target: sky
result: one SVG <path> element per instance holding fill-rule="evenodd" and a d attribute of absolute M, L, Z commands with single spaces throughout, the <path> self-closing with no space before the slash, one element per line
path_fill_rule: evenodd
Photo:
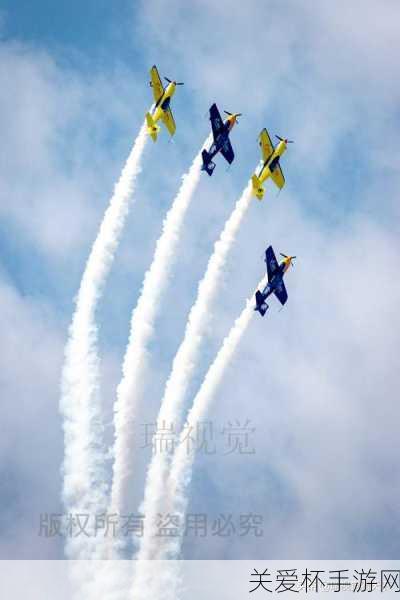
<path fill-rule="evenodd" d="M 189 559 L 293 558 L 382 559 L 399 557 L 398 403 L 399 287 L 398 262 L 400 87 L 398 72 L 400 6 L 396 0 L 337 2 L 254 0 L 245 3 L 169 0 L 67 2 L 3 0 L 0 10 L 0 395 L 2 402 L 0 449 L 0 558 L 63 558 L 62 539 L 39 537 L 40 514 L 61 512 L 62 425 L 58 407 L 64 346 L 84 265 L 115 183 L 152 99 L 148 82 L 150 65 L 157 64 L 161 74 L 185 82 L 172 101 L 178 131 L 171 143 L 163 130 L 156 145 L 148 144 L 133 206 L 99 310 L 103 405 L 108 441 L 112 441 L 112 409 L 129 331 L 129 321 L 165 215 L 186 171 L 209 132 L 208 107 L 215 101 L 221 110 L 244 113 L 230 138 L 237 158 L 228 170 L 220 156 L 212 179 L 204 175 L 188 214 L 151 349 L 150 366 L 137 425 L 137 471 L 132 486 L 132 513 L 141 501 L 148 451 L 141 449 L 144 424 L 155 422 L 163 389 L 212 246 L 259 160 L 257 137 L 262 128 L 295 141 L 281 161 L 287 184 L 280 194 L 268 184 L 263 203 L 253 202 L 231 254 L 191 386 L 187 408 L 221 342 L 263 273 L 263 254 L 269 243 L 279 252 L 298 255 L 295 266 L 285 277 L 289 300 L 282 312 L 274 300 L 264 320 L 255 315 L 209 411 L 217 442 L 223 440 L 220 431 L 228 422 L 252 423 L 254 454 L 200 454 L 195 463 L 189 512 L 207 514 L 211 521 L 221 515 L 255 513 L 263 516 L 263 536 L 186 538 L 182 556 Z"/>

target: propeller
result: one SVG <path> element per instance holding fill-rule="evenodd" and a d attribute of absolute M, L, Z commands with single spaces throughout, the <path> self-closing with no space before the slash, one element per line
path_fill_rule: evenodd
<path fill-rule="evenodd" d="M 287 144 L 290 143 L 294 143 L 294 141 L 292 140 L 285 139 L 281 137 L 280 136 L 275 134 L 275 136 L 278 140 L 283 141 Z"/>
<path fill-rule="evenodd" d="M 233 116 L 237 118 L 237 117 L 242 116 L 242 113 L 232 113 L 228 111 L 224 110 L 225 111 L 223 112 L 229 116 Z"/>
<path fill-rule="evenodd" d="M 169 83 L 174 83 L 176 85 L 184 85 L 184 83 L 182 82 L 175 82 L 177 81 L 172 82 L 169 78 L 165 77 L 163 78 Z"/>
<path fill-rule="evenodd" d="M 293 266 L 293 260 L 297 258 L 296 256 L 287 256 L 286 254 L 280 253 L 280 255 L 287 259 L 290 259 L 291 266 Z"/>

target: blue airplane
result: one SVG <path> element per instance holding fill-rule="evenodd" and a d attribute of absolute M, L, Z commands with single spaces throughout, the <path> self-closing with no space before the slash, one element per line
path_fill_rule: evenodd
<path fill-rule="evenodd" d="M 259 312 L 263 317 L 270 306 L 266 302 L 266 300 L 273 292 L 283 306 L 287 302 L 288 296 L 283 280 L 283 276 L 291 265 L 296 256 L 288 256 L 281 253 L 283 257 L 282 263 L 278 264 L 273 248 L 270 246 L 266 249 L 265 256 L 265 261 L 267 269 L 268 282 L 263 291 L 257 291 L 255 295 L 256 303 L 254 310 Z"/>
<path fill-rule="evenodd" d="M 202 155 L 203 161 L 202 170 L 204 170 L 211 176 L 216 165 L 212 160 L 215 155 L 220 152 L 230 165 L 234 159 L 234 153 L 229 138 L 230 132 L 237 122 L 237 118 L 242 115 L 239 113 L 232 114 L 227 111 L 223 111 L 228 115 L 227 120 L 223 121 L 215 102 L 209 109 L 212 131 L 214 140 L 209 150 L 203 150 Z"/>

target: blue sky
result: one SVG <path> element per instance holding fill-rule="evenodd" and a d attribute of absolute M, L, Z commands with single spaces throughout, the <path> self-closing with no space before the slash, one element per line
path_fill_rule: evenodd
<path fill-rule="evenodd" d="M 84 4 L 74 1 L 57 5 L 50 1 L 41 0 L 34 4 L 28 1 L 14 2 L 6 0 L 2 4 L 3 16 L 5 23 L 5 36 L 9 39 L 22 39 L 35 45 L 57 51 L 61 54 L 66 50 L 66 54 L 70 54 L 72 46 L 76 48 L 77 53 L 83 52 L 87 59 L 94 62 L 103 60 L 108 54 L 110 61 L 122 58 L 135 51 L 133 45 L 129 43 L 129 24 L 134 12 L 134 4 L 124 0 L 113 3 L 102 0 L 98 1 L 90 0 Z"/>
<path fill-rule="evenodd" d="M 171 144 L 163 132 L 157 145 L 148 145 L 136 198 L 99 311 L 105 416 L 109 422 L 132 310 L 165 215 L 183 174 L 208 133 L 207 109 L 215 100 L 222 109 L 244 112 L 231 137 L 237 158 L 228 172 L 220 159 L 212 179 L 203 177 L 187 219 L 169 289 L 164 299 L 141 418 L 145 423 L 155 419 L 164 382 L 213 244 L 259 158 L 256 138 L 262 127 L 296 140 L 281 162 L 288 184 L 279 196 L 268 186 L 265 202 L 252 205 L 231 255 L 220 301 L 213 307 L 212 324 L 191 390 L 195 391 L 220 343 L 263 271 L 262 253 L 269 242 L 279 251 L 298 255 L 297 267 L 287 275 L 289 303 L 280 314 L 276 305 L 264 321 L 254 319 L 209 414 L 218 423 L 249 417 L 257 426 L 257 457 L 200 457 L 196 463 L 191 507 L 201 512 L 257 511 L 265 515 L 266 536 L 258 540 L 236 539 L 232 543 L 209 538 L 184 546 L 186 558 L 316 557 L 383 558 L 398 556 L 398 478 L 394 475 L 398 459 L 396 354 L 398 346 L 398 243 L 399 85 L 397 73 L 399 7 L 395 1 L 387 0 L 383 9 L 372 1 L 313 5 L 309 2 L 251 2 L 232 11 L 230 2 L 125 2 L 3 2 L 0 23 L 0 117 L 2 156 L 0 167 L 0 329 L 2 334 L 0 395 L 4 400 L 4 424 L 0 444 L 0 465 L 6 487 L 2 500 L 0 556 L 5 557 L 62 557 L 62 543 L 37 538 L 38 513 L 60 511 L 60 470 L 63 443 L 58 401 L 63 348 L 83 267 L 115 182 L 151 100 L 147 71 L 154 62 L 163 74 L 186 82 L 173 100 L 178 133 Z M 141 453 L 138 477 L 132 490 L 132 507 L 141 500 L 145 455 Z"/>

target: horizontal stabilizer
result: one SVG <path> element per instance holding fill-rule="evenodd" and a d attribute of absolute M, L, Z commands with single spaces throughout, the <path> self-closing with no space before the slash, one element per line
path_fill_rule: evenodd
<path fill-rule="evenodd" d="M 258 312 L 263 316 L 264 316 L 269 307 L 266 303 L 263 294 L 259 291 L 257 291 L 255 295 L 256 302 L 256 306 L 254 310 Z"/>
<path fill-rule="evenodd" d="M 147 127 L 149 135 L 151 136 L 154 142 L 157 140 L 157 136 L 160 129 L 158 125 L 155 122 L 151 114 L 147 112 L 146 117 Z"/>
<path fill-rule="evenodd" d="M 213 172 L 216 165 L 215 164 L 211 159 L 209 154 L 206 150 L 202 150 L 202 157 L 203 161 L 202 170 L 204 170 L 209 174 L 207 175 L 211 176 Z"/>
<path fill-rule="evenodd" d="M 258 177 L 254 174 L 252 177 L 252 184 L 253 194 L 261 201 L 264 195 L 264 190 L 260 181 Z"/>

